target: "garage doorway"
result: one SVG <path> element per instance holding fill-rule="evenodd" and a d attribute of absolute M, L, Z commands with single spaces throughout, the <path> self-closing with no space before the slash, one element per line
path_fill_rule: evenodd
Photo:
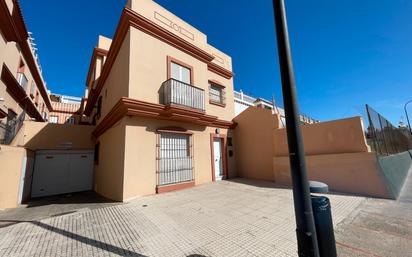
<path fill-rule="evenodd" d="M 76 192 L 92 190 L 93 188 L 93 162 L 94 158 L 92 150 L 42 150 L 40 151 L 36 151 L 32 184 L 31 193 L 31 197 L 38 197 L 55 195 Z"/>

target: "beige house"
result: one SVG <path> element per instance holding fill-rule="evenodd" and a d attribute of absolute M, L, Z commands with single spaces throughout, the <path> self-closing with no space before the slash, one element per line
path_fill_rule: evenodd
<path fill-rule="evenodd" d="M 227 178 L 234 170 L 232 152 L 228 154 L 231 143 L 230 129 L 234 127 L 232 120 L 234 116 L 233 81 L 231 58 L 207 43 L 207 36 L 151 0 L 131 0 L 127 4 L 122 14 L 113 40 L 100 36 L 93 53 L 87 78 L 85 115 L 89 116 L 96 126 L 93 132 L 96 141 L 95 150 L 94 189 L 99 193 L 109 198 L 122 201 L 140 196 L 168 191 Z"/>
<path fill-rule="evenodd" d="M 0 71 L 1 76 L 0 85 L 0 143 L 9 143 L 13 138 L 19 127 L 24 120 L 29 119 L 39 121 L 43 121 L 49 111 L 52 107 L 36 56 L 31 44 L 32 39 L 26 28 L 18 2 L 15 0 L 6 0 L 0 2 Z"/>
<path fill-rule="evenodd" d="M 82 108 L 82 98 L 54 94 L 50 94 L 50 97 L 53 110 L 49 114 L 46 120 L 50 123 L 63 124 L 82 124 L 82 114 L 81 116 Z"/>

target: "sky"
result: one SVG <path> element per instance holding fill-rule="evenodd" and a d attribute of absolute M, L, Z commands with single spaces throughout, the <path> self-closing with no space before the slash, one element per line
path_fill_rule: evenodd
<path fill-rule="evenodd" d="M 331 0 L 285 0 L 293 58 L 300 111 L 322 121 L 364 115 L 364 105 L 368 104 L 397 126 L 401 118 L 406 121 L 403 109 L 404 103 L 412 98 L 412 0 L 347 0 L 343 1 Z M 161 5 L 207 35 L 209 43 L 232 57 L 235 89 L 252 95 L 270 100 L 274 96 L 277 104 L 283 106 L 273 15 L 272 0 L 155 0 Z M 78 96 L 84 96 L 85 82 L 92 52 L 99 34 L 109 37 L 113 36 L 126 0 L 74 0 L 70 1 L 30 0 L 20 0 L 28 29 L 34 34 L 47 88 L 56 93 Z M 409 109 L 412 114 L 412 104 Z"/>

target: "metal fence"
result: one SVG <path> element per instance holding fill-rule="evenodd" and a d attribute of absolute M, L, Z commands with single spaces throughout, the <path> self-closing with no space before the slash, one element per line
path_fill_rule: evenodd
<path fill-rule="evenodd" d="M 26 113 L 23 111 L 20 115 L 12 118 L 8 118 L 6 124 L 2 123 L 0 123 L 0 143 L 3 144 L 9 145 L 13 140 L 22 126 L 24 122 Z"/>
<path fill-rule="evenodd" d="M 366 105 L 366 110 L 369 123 L 366 129 L 366 136 L 367 142 L 373 151 L 380 155 L 389 155 L 398 153 L 406 151 L 410 149 L 411 143 L 411 138 L 407 134 L 403 133 L 402 129 L 394 126 L 386 119 L 380 114 L 368 105 Z"/>
<path fill-rule="evenodd" d="M 162 100 L 164 105 L 173 104 L 180 105 L 205 111 L 204 94 L 204 90 L 183 82 L 173 79 L 169 79 L 162 84 L 162 92 L 163 90 Z"/>

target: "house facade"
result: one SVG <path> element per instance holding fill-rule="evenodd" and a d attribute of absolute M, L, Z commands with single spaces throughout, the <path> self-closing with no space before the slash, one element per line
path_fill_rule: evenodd
<path fill-rule="evenodd" d="M 83 98 L 70 96 L 54 94 L 50 94 L 50 97 L 53 110 L 48 114 L 47 120 L 49 123 L 64 124 L 82 124 L 82 99 Z"/>
<path fill-rule="evenodd" d="M 151 0 L 131 0 L 127 4 L 120 18 L 113 40 L 100 36 L 96 47 L 93 52 L 87 79 L 85 114 L 90 118 L 95 126 L 93 133 L 95 146 L 94 190 L 111 199 L 123 201 L 144 195 L 159 193 L 227 178 L 234 172 L 234 156 L 232 148 L 231 130 L 235 125 L 232 121 L 234 116 L 233 75 L 230 57 L 207 43 L 207 36 Z"/>
<path fill-rule="evenodd" d="M 42 76 L 38 58 L 32 45 L 32 38 L 25 25 L 19 4 L 17 0 L 0 1 L 0 106 L 0 143 L 7 144 L 11 142 L 24 120 L 44 121 L 47 116 L 48 112 L 52 109 L 46 86 Z"/>

